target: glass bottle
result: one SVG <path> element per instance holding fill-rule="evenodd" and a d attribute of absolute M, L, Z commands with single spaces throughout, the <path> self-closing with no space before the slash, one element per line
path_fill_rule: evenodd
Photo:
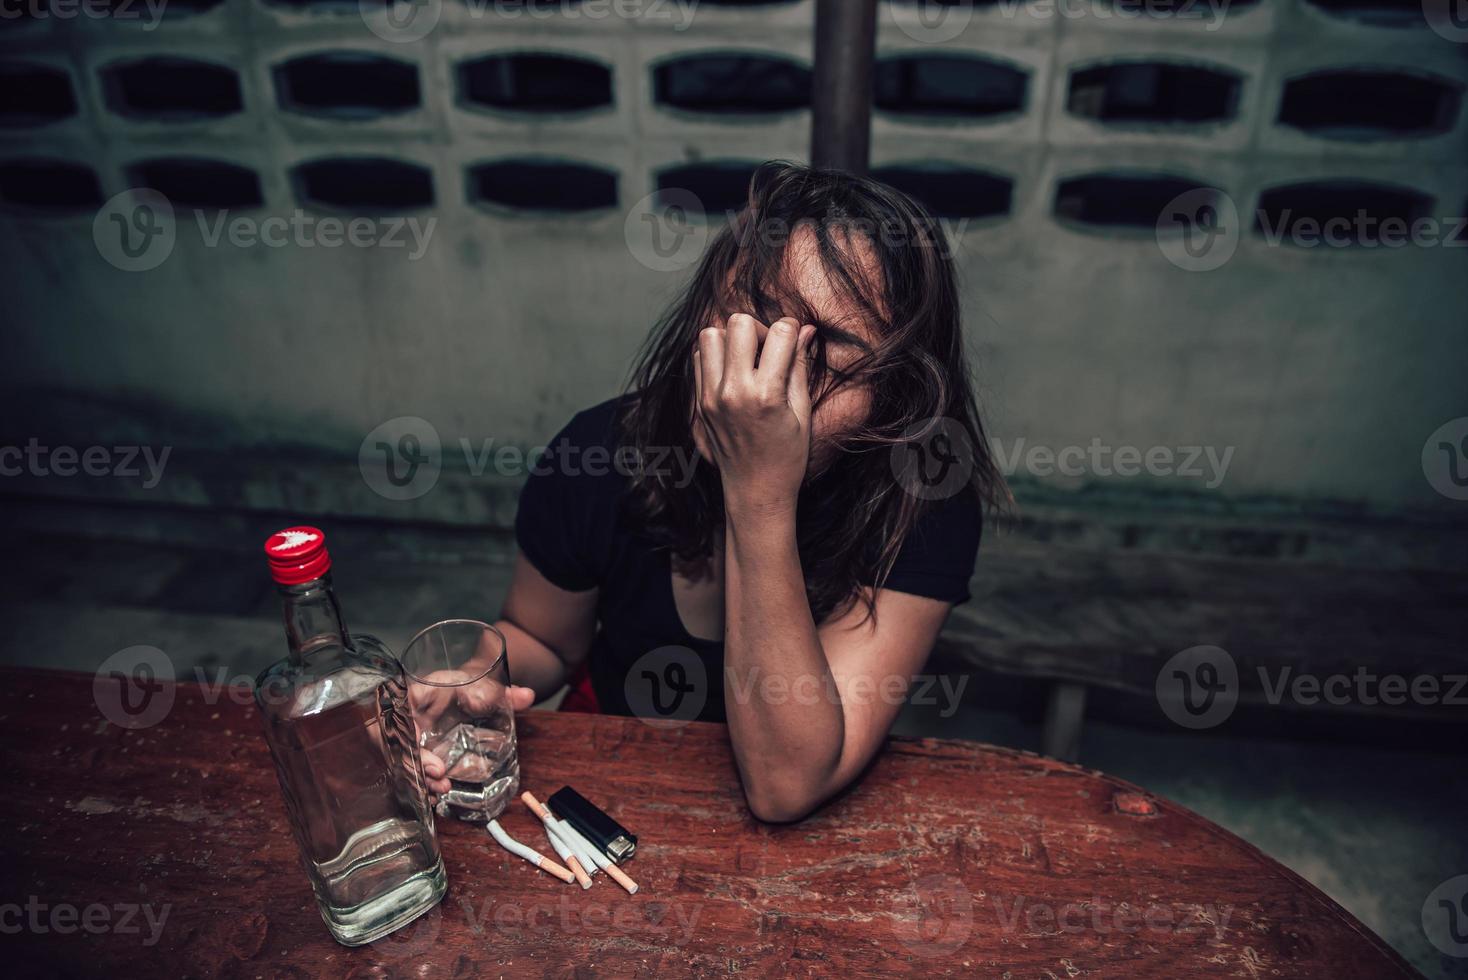
<path fill-rule="evenodd" d="M 255 693 L 294 836 L 323 918 L 335 939 L 349 947 L 368 943 L 408 923 L 439 902 L 446 890 L 446 877 L 436 838 L 401 664 L 381 642 L 370 636 L 348 634 L 331 584 L 330 561 L 320 529 L 294 526 L 269 537 L 264 548 L 282 599 L 289 655 L 258 675 Z"/>

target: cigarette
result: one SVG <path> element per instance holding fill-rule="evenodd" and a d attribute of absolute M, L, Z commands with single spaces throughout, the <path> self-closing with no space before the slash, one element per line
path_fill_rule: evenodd
<path fill-rule="evenodd" d="M 595 849 L 585 844 L 584 840 L 574 833 L 568 824 L 556 817 L 547 809 L 550 819 L 549 826 L 553 835 L 571 849 L 578 858 L 581 864 L 587 869 L 589 874 L 594 874 L 597 868 L 595 861 L 597 856 Z"/>
<path fill-rule="evenodd" d="M 491 819 L 487 826 L 492 837 L 509 852 L 518 856 L 540 869 L 567 883 L 576 880 L 572 872 L 512 838 L 495 819 Z"/>
<path fill-rule="evenodd" d="M 590 879 L 596 872 L 595 867 L 588 867 L 578 861 L 572 849 L 563 842 L 552 830 L 547 823 L 544 828 L 547 839 L 560 858 L 573 868 L 580 868 L 586 872 L 587 880 L 583 888 L 589 888 L 591 883 Z"/>
<path fill-rule="evenodd" d="M 560 841 L 570 852 L 565 858 L 577 882 L 585 889 L 592 887 L 590 877 L 584 869 L 584 865 L 592 865 L 590 858 L 582 862 L 577 848 L 574 843 L 558 833 L 557 822 L 531 792 L 527 791 L 522 794 L 521 799 L 527 806 L 545 825 L 550 836 Z"/>
<path fill-rule="evenodd" d="M 576 882 L 579 883 L 583 890 L 591 888 L 592 884 L 590 877 L 586 872 L 574 853 L 569 853 L 566 858 L 567 864 Z"/>
<path fill-rule="evenodd" d="M 558 829 L 562 829 L 571 836 L 573 844 L 578 845 L 578 853 L 583 850 L 588 853 L 597 867 L 604 871 L 630 894 L 636 894 L 639 885 L 627 875 L 613 862 L 574 828 L 563 820 L 558 820 Z"/>

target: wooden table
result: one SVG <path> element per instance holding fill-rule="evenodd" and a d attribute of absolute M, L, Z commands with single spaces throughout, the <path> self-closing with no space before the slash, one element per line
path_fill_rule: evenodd
<path fill-rule="evenodd" d="M 640 835 L 639 855 L 627 867 L 643 888 L 631 897 L 600 876 L 590 892 L 567 886 L 509 857 L 479 828 L 447 820 L 438 823 L 450 886 L 439 908 L 370 948 L 344 949 L 328 937 L 300 868 L 258 719 L 243 690 L 179 684 L 165 720 L 134 732 L 109 724 L 98 711 L 90 675 L 0 670 L 0 740 L 11 790 L 0 820 L 8 886 L 0 900 L 7 974 L 44 976 L 411 976 L 416 978 L 544 975 L 971 975 L 1001 977 L 1414 977 L 1394 951 L 1323 894 L 1246 843 L 1186 810 L 1102 774 L 1022 752 L 971 743 L 896 738 L 859 785 L 800 825 L 772 827 L 752 821 L 743 804 L 723 727 L 703 724 L 659 730 L 637 720 L 531 712 L 520 723 L 524 785 L 544 797 L 568 781 Z M 503 820 L 510 832 L 539 846 L 539 829 L 518 803 Z"/>

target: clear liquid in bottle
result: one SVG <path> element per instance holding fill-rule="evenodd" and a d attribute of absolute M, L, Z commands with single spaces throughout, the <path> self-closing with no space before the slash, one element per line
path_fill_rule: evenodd
<path fill-rule="evenodd" d="M 324 921 L 338 942 L 351 946 L 370 942 L 410 922 L 439 902 L 446 889 L 446 878 L 436 839 L 401 665 L 377 639 L 346 633 L 326 576 L 285 586 L 287 627 L 292 655 L 262 672 L 255 692 L 295 839 Z"/>

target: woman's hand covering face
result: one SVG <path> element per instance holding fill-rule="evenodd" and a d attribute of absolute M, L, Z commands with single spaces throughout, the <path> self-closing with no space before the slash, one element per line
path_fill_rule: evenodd
<path fill-rule="evenodd" d="M 734 314 L 723 327 L 710 327 L 701 331 L 693 356 L 695 381 L 694 440 L 701 454 L 719 469 L 728 505 L 762 507 L 793 506 L 806 472 L 811 443 L 810 348 L 816 329 L 788 316 L 767 327 L 748 314 Z"/>

